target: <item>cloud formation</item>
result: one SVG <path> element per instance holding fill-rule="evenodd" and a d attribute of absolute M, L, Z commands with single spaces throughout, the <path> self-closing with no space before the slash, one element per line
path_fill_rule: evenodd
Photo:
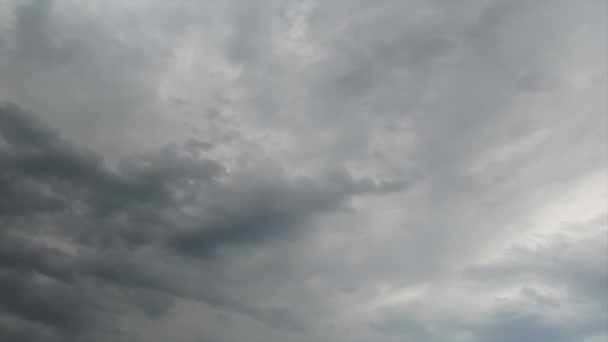
<path fill-rule="evenodd" d="M 376 1 L 149 2 L 141 3 L 0 0 L 0 126 L 0 336 L 6 341 L 118 341 L 249 342 L 556 341 L 597 342 L 608 338 L 607 103 L 606 3 L 602 1 Z"/>

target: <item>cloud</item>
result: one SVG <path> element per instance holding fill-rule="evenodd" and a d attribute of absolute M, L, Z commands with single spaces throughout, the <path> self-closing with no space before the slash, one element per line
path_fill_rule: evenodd
<path fill-rule="evenodd" d="M 121 292 L 115 300 L 126 300 L 147 315 L 158 318 L 170 307 L 172 297 L 189 298 L 252 316 L 277 328 L 302 330 L 286 311 L 260 309 L 231 299 L 208 287 L 199 288 L 181 283 L 187 275 L 169 268 L 168 261 L 182 257 L 212 256 L 216 250 L 228 246 L 255 246 L 269 239 L 282 239 L 299 229 L 304 229 L 305 219 L 348 206 L 349 198 L 385 189 L 387 184 L 377 185 L 368 179 L 355 180 L 344 170 L 331 170 L 318 177 L 301 177 L 292 181 L 275 170 L 272 179 L 262 176 L 251 179 L 245 174 L 229 175 L 221 164 L 189 153 L 178 145 L 168 145 L 160 150 L 134 156 L 119 162 L 117 170 L 107 168 L 100 157 L 89 151 L 81 150 L 63 139 L 33 116 L 10 104 L 5 104 L 0 113 L 0 128 L 3 140 L 1 159 L 3 192 L 10 195 L 0 208 L 4 225 L 2 250 L 3 268 L 10 271 L 5 282 L 7 297 L 2 301 L 5 312 L 28 322 L 42 323 L 62 333 L 87 332 L 98 323 L 102 312 L 107 311 L 103 298 L 95 299 L 84 293 L 81 282 L 100 281 L 99 297 L 113 286 Z M 38 284 L 38 274 L 49 279 L 54 285 Z M 52 246 L 58 238 L 69 245 Z M 151 259 L 145 259 L 146 249 L 152 249 Z M 73 300 L 73 306 L 60 303 Z M 156 267 L 149 263 L 155 259 Z"/>
<path fill-rule="evenodd" d="M 332 342 L 561 340 L 590 342 L 605 339 L 606 235 L 606 52 L 605 48 L 606 4 L 602 1 L 417 1 L 291 1 L 198 3 L 189 1 L 140 3 L 0 0 L 0 101 L 0 148 L 0 334 L 10 341 L 170 341 Z"/>

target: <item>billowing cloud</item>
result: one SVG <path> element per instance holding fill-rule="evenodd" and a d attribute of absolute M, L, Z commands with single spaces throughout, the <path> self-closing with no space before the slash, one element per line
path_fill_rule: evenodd
<path fill-rule="evenodd" d="M 404 341 L 602 341 L 608 337 L 607 146 L 606 3 L 600 0 L 570 1 L 334 1 L 192 2 L 22 1 L 0 0 L 0 237 L 0 336 L 6 341 L 327 341 L 331 342 Z"/>

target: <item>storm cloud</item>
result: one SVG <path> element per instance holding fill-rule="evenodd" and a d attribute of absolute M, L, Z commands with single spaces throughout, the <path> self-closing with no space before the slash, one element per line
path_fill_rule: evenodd
<path fill-rule="evenodd" d="M 14 341 L 353 342 L 451 341 L 456 342 L 541 341 L 598 342 L 608 338 L 608 233 L 607 10 L 605 1 L 330 1 L 124 2 L 22 1 L 2 0 L 0 8 L 0 341 Z"/>

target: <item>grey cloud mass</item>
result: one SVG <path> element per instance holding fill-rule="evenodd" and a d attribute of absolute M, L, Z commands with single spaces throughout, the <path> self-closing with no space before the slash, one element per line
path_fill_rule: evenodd
<path fill-rule="evenodd" d="M 529 342 L 546 341 L 599 342 L 608 340 L 608 8 L 604 0 L 340 1 L 140 1 L 0 0 L 0 341 L 17 341 L 336 342 Z"/>

